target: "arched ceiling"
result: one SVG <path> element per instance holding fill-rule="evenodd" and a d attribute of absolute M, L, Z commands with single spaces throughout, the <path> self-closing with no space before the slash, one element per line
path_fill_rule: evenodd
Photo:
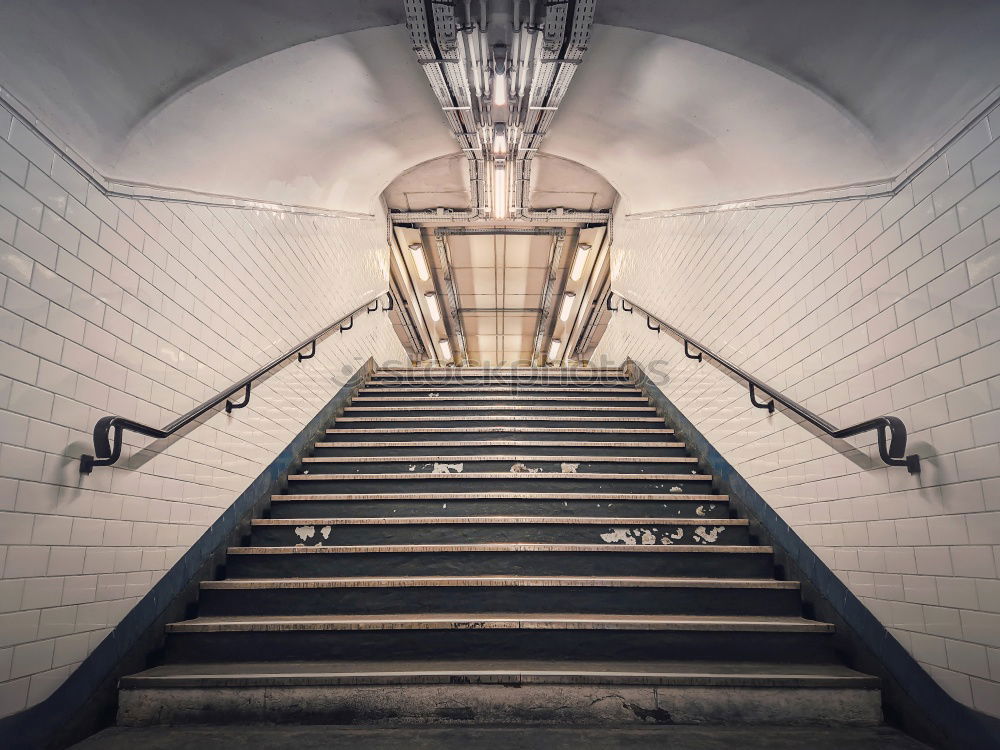
<path fill-rule="evenodd" d="M 369 212 L 392 179 L 414 166 L 457 151 L 402 28 L 403 0 L 46 0 L 5 0 L 0 5 L 0 83 L 109 177 L 276 201 Z M 599 27 L 542 150 L 597 170 L 620 191 L 633 212 L 828 187 L 893 176 L 1000 83 L 1000 4 L 994 0 L 756 0 L 598 0 Z"/>

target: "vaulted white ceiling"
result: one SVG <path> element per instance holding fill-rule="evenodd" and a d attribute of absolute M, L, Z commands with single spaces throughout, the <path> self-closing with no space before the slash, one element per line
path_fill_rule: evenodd
<path fill-rule="evenodd" d="M 834 3 L 822 0 L 600 0 L 592 45 L 542 151 L 592 168 L 619 190 L 629 211 L 653 210 L 828 187 L 894 176 L 996 87 L 1000 60 L 1000 4 L 992 0 L 870 0 Z M 421 163 L 456 152 L 425 78 L 415 62 L 402 21 L 402 0 L 172 0 L 167 4 L 128 0 L 5 0 L 0 5 L 0 82 L 106 176 L 161 185 L 346 210 L 373 211 L 381 192 L 395 177 Z"/>

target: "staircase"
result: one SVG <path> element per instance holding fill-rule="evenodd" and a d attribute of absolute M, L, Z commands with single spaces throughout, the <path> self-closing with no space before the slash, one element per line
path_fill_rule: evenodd
<path fill-rule="evenodd" d="M 878 724 L 881 719 L 878 680 L 841 665 L 833 648 L 832 625 L 803 618 L 798 582 L 776 580 L 771 547 L 759 545 L 736 510 L 622 371 L 582 369 L 490 370 L 464 369 L 378 370 L 288 480 L 286 493 L 273 497 L 268 517 L 255 519 L 245 545 L 229 549 L 224 578 L 202 583 L 197 617 L 169 625 L 161 664 L 121 681 L 119 724 L 286 722 L 342 724 L 474 723 L 602 724 L 663 723 Z"/>

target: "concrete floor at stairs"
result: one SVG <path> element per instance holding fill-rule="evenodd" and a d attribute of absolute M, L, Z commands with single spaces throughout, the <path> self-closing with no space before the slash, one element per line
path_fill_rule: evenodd
<path fill-rule="evenodd" d="M 217 750 L 302 750 L 306 748 L 348 748 L 352 750 L 485 750 L 496 748 L 527 750 L 578 750 L 584 749 L 633 750 L 657 749 L 682 750 L 856 750 L 930 750 L 927 746 L 889 727 L 864 728 L 659 726 L 644 728 L 616 728 L 486 727 L 437 729 L 425 727 L 363 728 L 283 725 L 279 726 L 229 726 L 109 728 L 74 746 L 74 750 L 175 750 L 202 748 Z"/>

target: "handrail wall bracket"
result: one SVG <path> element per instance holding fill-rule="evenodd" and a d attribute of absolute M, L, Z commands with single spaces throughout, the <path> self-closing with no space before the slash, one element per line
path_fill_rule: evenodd
<path fill-rule="evenodd" d="M 773 414 L 776 402 L 781 403 L 787 410 L 800 417 L 832 437 L 841 439 L 872 431 L 876 431 L 879 456 L 884 463 L 890 466 L 905 466 L 910 474 L 921 473 L 919 454 L 906 455 L 907 431 L 903 422 L 895 416 L 881 416 L 841 430 L 767 385 L 729 361 L 646 310 L 628 301 L 619 295 L 620 304 L 618 308 L 612 305 L 613 292 L 609 292 L 606 301 L 607 310 L 614 312 L 619 310 L 630 311 L 637 309 L 646 316 L 647 329 L 659 332 L 664 329 L 683 342 L 685 357 L 701 361 L 703 354 L 748 384 L 751 403 L 758 408 L 766 409 Z M 756 400 L 758 390 L 772 397 L 767 403 Z M 694 347 L 700 353 L 692 355 L 690 347 Z"/>

